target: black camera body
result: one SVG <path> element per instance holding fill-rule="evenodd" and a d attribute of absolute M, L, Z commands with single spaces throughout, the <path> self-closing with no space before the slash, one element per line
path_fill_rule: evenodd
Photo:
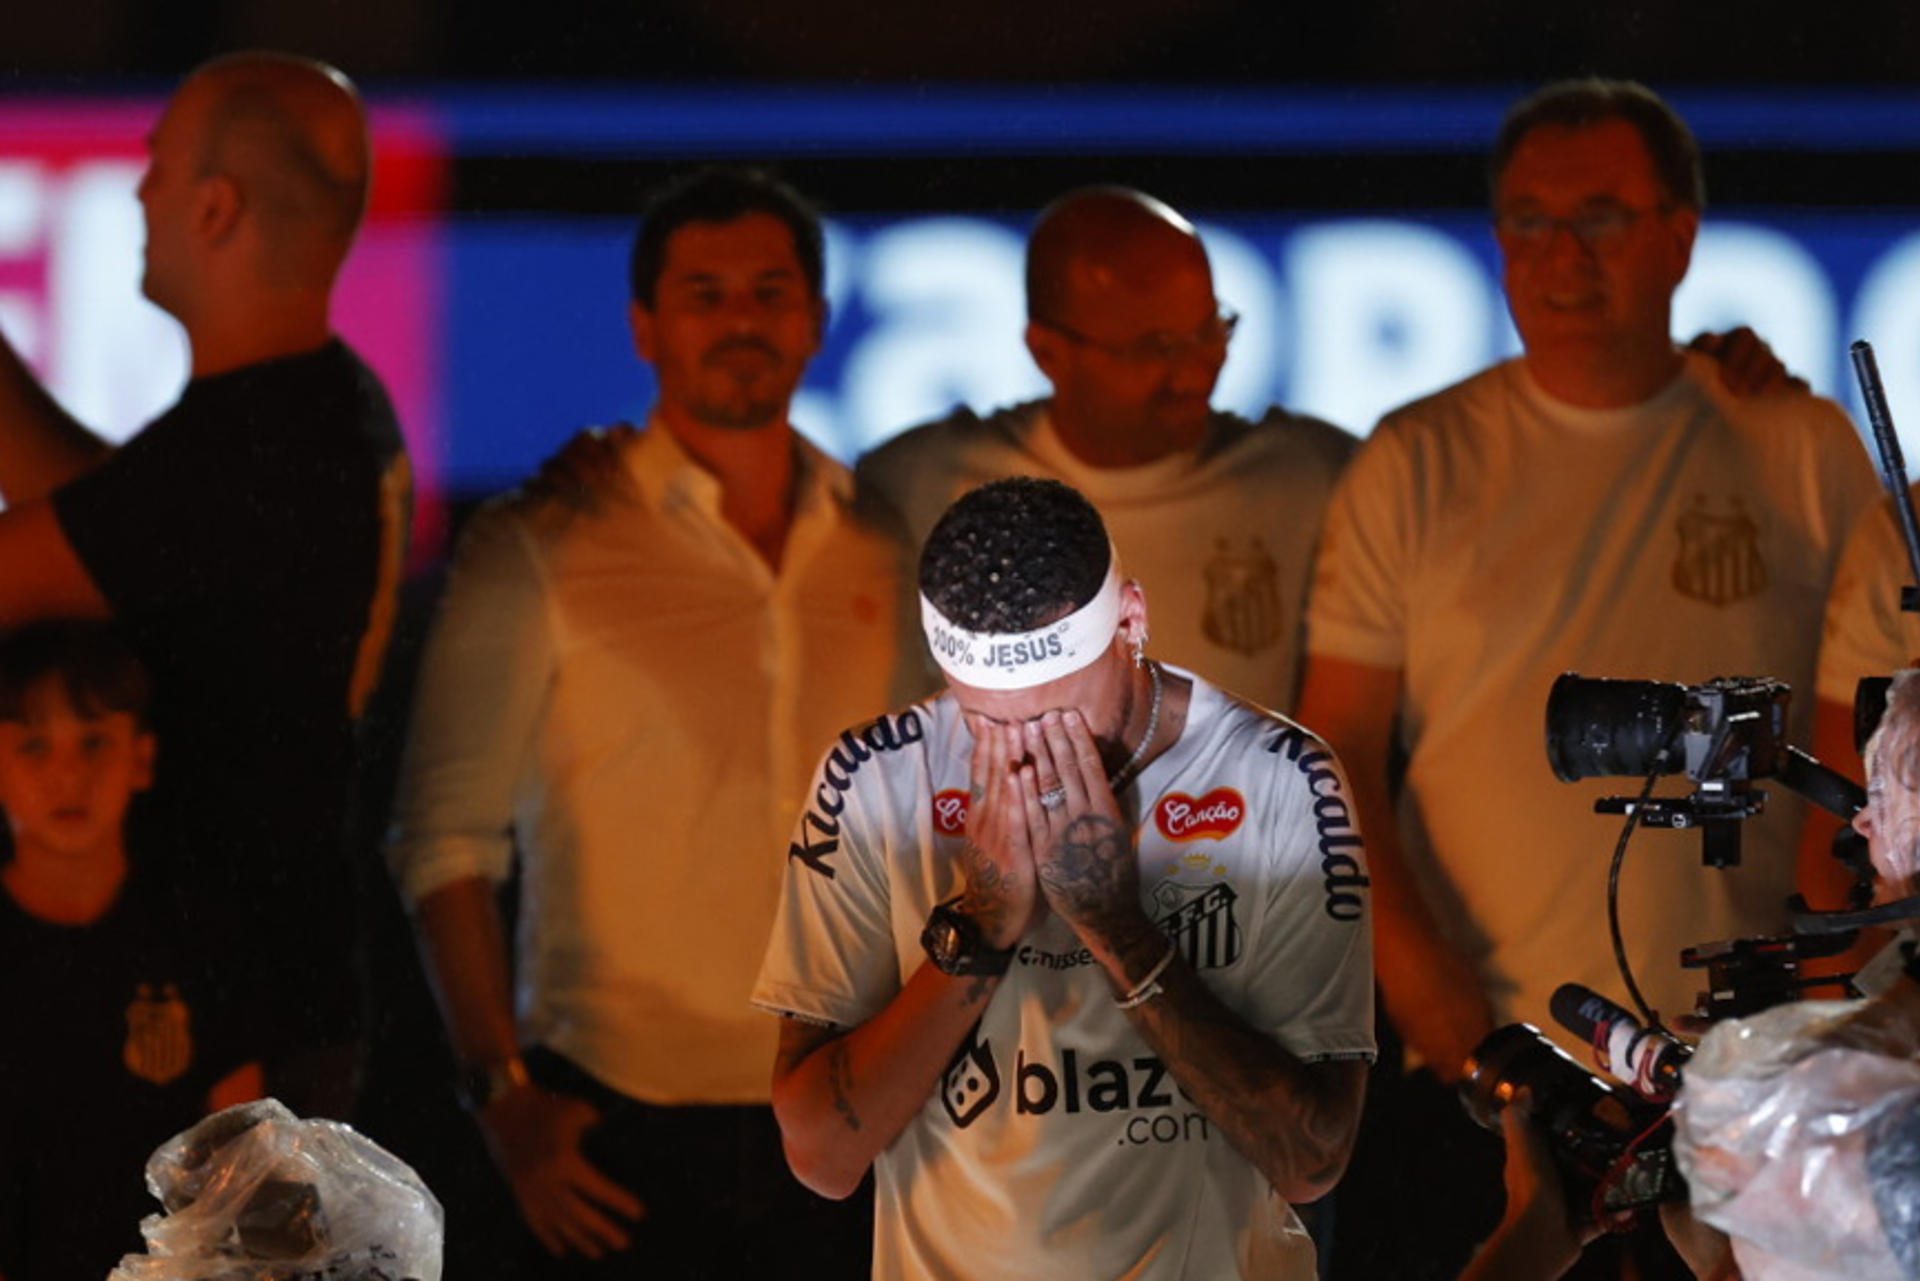
<path fill-rule="evenodd" d="M 1594 777 L 1684 773 L 1696 783 L 1723 781 L 1741 783 L 1783 774 L 1788 761 L 1787 712 L 1790 690 L 1786 682 L 1764 677 L 1721 677 L 1693 686 L 1665 682 L 1584 677 L 1567 672 L 1555 680 L 1547 705 L 1547 752 L 1550 765 L 1561 782 L 1572 782 Z"/>
<path fill-rule="evenodd" d="M 1525 1089 L 1529 1120 L 1544 1133 L 1567 1193 L 1569 1212 L 1576 1224 L 1592 1224 L 1615 1230 L 1625 1228 L 1644 1208 L 1686 1199 L 1686 1186 L 1676 1167 L 1671 1147 L 1672 1124 L 1664 1105 L 1651 1103 L 1622 1087 L 1610 1085 L 1581 1066 L 1530 1023 L 1515 1023 L 1494 1030 L 1473 1050 L 1461 1088 L 1462 1099 L 1473 1118 L 1488 1129 L 1500 1129 L 1499 1115 Z"/>
<path fill-rule="evenodd" d="M 1596 802 L 1596 811 L 1631 814 L 1635 826 L 1701 829 L 1708 866 L 1737 866 L 1739 821 L 1762 812 L 1766 795 L 1751 784 L 1771 777 L 1845 817 L 1865 800 L 1859 788 L 1788 745 L 1789 685 L 1768 677 L 1719 677 L 1695 686 L 1647 680 L 1588 678 L 1566 672 L 1552 686 L 1546 709 L 1546 747 L 1550 767 L 1564 783 L 1599 777 L 1640 777 L 1648 789 L 1635 799 L 1613 797 Z M 1671 1148 L 1672 1124 L 1665 1103 L 1678 1083 L 1684 1051 L 1672 1054 L 1661 1088 L 1649 1097 L 1607 1082 L 1582 1066 L 1529 1023 L 1499 1027 L 1480 1043 L 1468 1062 L 1462 1098 L 1477 1122 L 1498 1129 L 1500 1112 L 1525 1090 L 1529 1120 L 1545 1134 L 1577 1221 L 1620 1231 L 1648 1207 L 1687 1197 Z M 1711 1018 L 1750 1013 L 1804 994 L 1799 961 L 1843 949 L 1847 941 L 1795 939 L 1741 939 L 1686 948 L 1681 965 L 1709 971 L 1701 1012 Z M 1576 987 L 1603 1010 L 1571 1021 L 1556 1002 L 1555 1017 L 1593 1038 L 1602 1066 L 1636 1080 L 1636 1064 L 1610 1064 L 1601 1021 L 1645 1033 L 1626 1011 Z M 1651 797 L 1654 777 L 1685 773 L 1696 789 L 1686 797 Z"/>
<path fill-rule="evenodd" d="M 1684 772 L 1697 786 L 1688 797 L 1606 798 L 1596 803 L 1596 812 L 1631 814 L 1640 826 L 1701 830 L 1705 865 L 1726 869 L 1740 864 L 1739 822 L 1763 812 L 1767 794 L 1753 786 L 1753 780 L 1778 777 L 1800 791 L 1806 766 L 1819 767 L 1787 744 L 1788 684 L 1768 677 L 1720 677 L 1692 686 L 1656 681 L 1589 678 L 1566 672 L 1553 683 L 1546 710 L 1546 746 L 1550 767 L 1564 783 L 1605 776 L 1653 777 Z"/>

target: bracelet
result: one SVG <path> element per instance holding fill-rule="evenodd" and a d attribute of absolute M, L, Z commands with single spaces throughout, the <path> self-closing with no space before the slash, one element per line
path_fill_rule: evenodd
<path fill-rule="evenodd" d="M 516 1053 L 503 1060 L 463 1068 L 457 1075 L 454 1088 L 456 1096 L 465 1110 L 476 1113 L 482 1111 L 497 1099 L 512 1091 L 526 1087 L 533 1082 L 523 1057 Z"/>
<path fill-rule="evenodd" d="M 1174 942 L 1170 939 L 1165 953 L 1140 982 L 1124 996 L 1116 999 L 1116 1007 L 1122 1010 L 1131 1010 L 1162 994 L 1163 988 L 1159 980 L 1173 960 L 1178 950 Z"/>

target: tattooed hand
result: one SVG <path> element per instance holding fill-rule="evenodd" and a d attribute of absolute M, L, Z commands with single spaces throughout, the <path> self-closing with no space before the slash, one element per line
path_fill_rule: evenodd
<path fill-rule="evenodd" d="M 965 884 L 959 910 L 977 922 L 988 946 L 1003 949 L 1020 939 L 1047 909 L 1039 891 L 1014 761 L 1020 740 L 1020 728 L 979 721 L 972 726 L 975 736 L 971 767 L 971 792 L 965 840 L 957 857 Z"/>
<path fill-rule="evenodd" d="M 1077 711 L 1051 712 L 1026 727 L 1026 746 L 1033 763 L 1020 771 L 1021 792 L 1030 845 L 1046 903 L 1084 938 L 1091 934 L 1114 945 L 1150 926 L 1140 905 L 1137 859 L 1096 744 L 1083 717 Z M 1042 799 L 1055 792 L 1060 798 L 1050 806 Z"/>

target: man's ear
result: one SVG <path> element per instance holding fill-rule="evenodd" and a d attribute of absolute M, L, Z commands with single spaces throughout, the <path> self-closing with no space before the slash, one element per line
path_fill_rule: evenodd
<path fill-rule="evenodd" d="M 1059 332 L 1038 321 L 1029 321 L 1024 332 L 1025 343 L 1036 365 L 1050 383 L 1058 383 L 1059 373 L 1065 358 L 1068 341 Z"/>
<path fill-rule="evenodd" d="M 1144 590 L 1138 580 L 1129 578 L 1121 586 L 1120 629 L 1130 647 L 1137 643 L 1144 645 L 1149 634 L 1147 605 Z"/>
<path fill-rule="evenodd" d="M 245 195 L 235 179 L 223 174 L 212 174 L 197 180 L 194 225 L 204 243 L 219 244 L 230 238 L 238 226 L 246 207 Z"/>
<path fill-rule="evenodd" d="M 636 351 L 642 361 L 652 366 L 655 360 L 654 321 L 651 311 L 643 304 L 636 300 L 629 304 L 629 321 Z"/>

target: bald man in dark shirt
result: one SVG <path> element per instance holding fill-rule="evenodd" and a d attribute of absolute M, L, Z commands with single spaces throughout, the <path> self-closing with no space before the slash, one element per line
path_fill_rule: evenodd
<path fill-rule="evenodd" d="M 192 890 L 204 916 L 185 928 L 234 934 L 233 982 L 258 987 L 270 1087 L 298 1110 L 342 1114 L 349 1108 L 359 1005 L 352 964 L 357 935 L 353 869 L 345 856 L 354 724 L 379 674 L 404 556 L 411 483 L 398 425 L 379 378 L 331 332 L 331 292 L 366 206 L 372 159 L 364 107 L 349 80 L 328 65 L 274 53 L 241 53 L 203 64 L 177 90 L 148 139 L 149 165 L 139 189 L 146 233 L 142 292 L 186 328 L 192 377 L 177 403 L 118 450 L 66 414 L 2 339 L 0 346 L 0 629 L 44 617 L 117 618 L 155 677 L 154 725 L 168 745 L 145 817 L 182 856 L 166 871 Z"/>

